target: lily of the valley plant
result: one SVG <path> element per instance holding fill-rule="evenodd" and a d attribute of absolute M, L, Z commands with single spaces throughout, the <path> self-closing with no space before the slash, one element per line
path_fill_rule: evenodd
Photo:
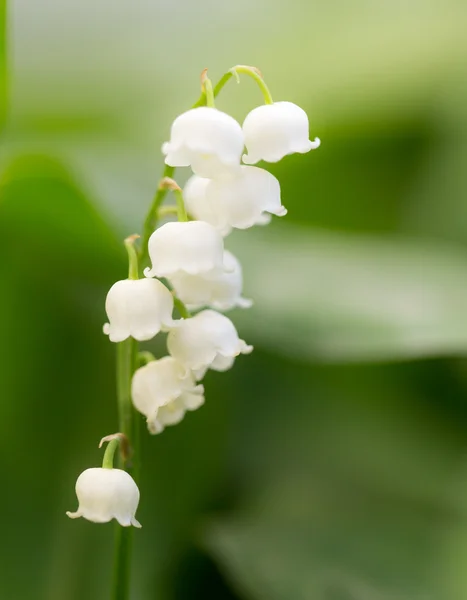
<path fill-rule="evenodd" d="M 305 153 L 319 146 L 319 139 L 310 142 L 308 117 L 301 108 L 290 102 L 274 102 L 260 72 L 255 67 L 237 66 L 226 73 L 214 89 L 205 69 L 202 74 L 202 94 L 196 105 L 173 120 L 169 139 L 162 148 L 166 166 L 140 235 L 133 235 L 125 240 L 129 258 L 128 278 L 115 282 L 107 294 L 105 306 L 108 320 L 102 331 L 117 345 L 117 397 L 119 413 L 119 433 L 104 437 L 101 443 L 108 442 L 101 468 L 88 468 L 77 478 L 76 489 L 79 505 L 76 513 L 67 512 L 70 518 L 82 517 L 97 524 L 117 520 L 115 576 L 112 599 L 128 600 L 130 587 L 130 528 L 141 526 L 135 517 L 140 495 L 137 485 L 139 453 L 137 445 L 139 419 L 135 411 L 144 415 L 149 433 L 158 434 L 181 421 L 188 411 L 195 411 L 205 403 L 205 389 L 201 382 L 208 370 L 227 371 L 240 354 L 249 354 L 253 348 L 240 338 L 233 323 L 223 312 L 237 307 L 248 308 L 253 302 L 242 295 L 242 269 L 238 259 L 225 248 L 226 237 L 233 230 L 268 224 L 273 215 L 281 217 L 288 212 L 282 204 L 280 185 L 277 179 L 265 169 L 253 166 L 260 161 L 273 163 L 292 153 Z M 216 108 L 214 99 L 230 78 L 244 73 L 256 81 L 264 97 L 264 104 L 253 109 L 246 117 L 242 127 L 234 118 Z M 167 355 L 157 359 L 147 351 L 140 351 L 138 343 L 153 339 L 160 331 L 167 332 Z M 176 167 L 189 167 L 193 173 L 183 191 L 173 178 Z M 112 465 L 117 446 L 121 448 L 119 469 Z M 170 190 L 176 199 L 175 205 L 162 205 Z"/>

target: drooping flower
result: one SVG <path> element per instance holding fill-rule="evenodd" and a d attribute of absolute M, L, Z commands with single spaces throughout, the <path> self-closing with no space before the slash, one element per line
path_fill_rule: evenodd
<path fill-rule="evenodd" d="M 228 310 L 235 307 L 247 308 L 252 305 L 252 301 L 242 297 L 243 279 L 240 261 L 230 252 L 225 249 L 223 262 L 225 270 L 208 272 L 202 275 L 189 275 L 185 273 L 177 274 L 170 279 L 176 294 L 189 310 L 195 310 L 205 306 L 209 306 L 217 310 Z"/>
<path fill-rule="evenodd" d="M 141 341 L 149 340 L 162 330 L 174 326 L 175 322 L 172 318 L 173 304 L 173 297 L 169 290 L 159 281 L 151 279 L 134 280 L 128 279 L 116 282 L 111 288 L 107 295 L 105 306 L 109 322 L 105 324 L 103 330 L 112 342 L 120 342 L 131 336 L 135 339 Z"/>
<path fill-rule="evenodd" d="M 88 520 L 97 523 L 105 523 L 115 518 L 121 526 L 127 527 L 131 525 L 140 528 L 140 524 L 135 518 L 140 496 L 139 490 L 133 478 L 126 472 L 120 469 L 112 468 L 88 468 L 78 477 L 75 488 L 79 504 L 78 511 L 65 513 L 72 519 L 83 517 Z"/>
<path fill-rule="evenodd" d="M 152 234 L 149 240 L 148 249 L 152 264 L 152 268 L 146 268 L 144 272 L 146 277 L 170 277 L 177 273 L 182 272 L 194 275 L 205 273 L 216 269 L 223 270 L 223 239 L 217 230 L 205 221 L 190 221 L 188 222 L 170 222 L 163 225 Z"/>
<path fill-rule="evenodd" d="M 206 367 L 220 371 L 226 370 L 232 366 L 234 358 L 240 354 L 247 354 L 254 350 L 252 346 L 247 345 L 245 341 L 239 338 L 236 330 L 231 320 L 219 313 L 209 309 L 201 312 L 194 316 L 181 322 L 179 327 L 170 331 L 167 340 L 167 346 L 170 354 L 190 370 L 199 371 Z"/>
<path fill-rule="evenodd" d="M 223 235 L 227 235 L 232 228 L 245 229 L 258 224 L 267 224 L 270 220 L 269 213 L 279 216 L 283 216 L 288 212 L 281 203 L 281 197 L 280 184 L 274 176 L 264 169 L 248 166 L 243 166 L 231 177 L 215 180 L 206 179 L 195 176 L 190 178 L 185 187 L 184 196 L 187 210 L 195 218 L 206 221 L 214 227 Z"/>
<path fill-rule="evenodd" d="M 194 411 L 204 404 L 204 395 L 201 393 L 193 393 L 185 392 L 180 396 L 161 407 L 148 419 L 148 429 L 150 433 L 155 434 L 161 433 L 167 426 L 178 424 L 184 417 L 187 411 Z"/>
<path fill-rule="evenodd" d="M 168 356 L 152 361 L 137 370 L 132 378 L 132 398 L 135 408 L 146 416 L 150 433 L 158 433 L 163 430 L 164 426 L 177 423 L 183 418 L 186 410 L 193 410 L 204 404 L 204 389 L 202 385 L 197 385 L 193 373 L 172 357 Z"/>
<path fill-rule="evenodd" d="M 243 161 L 247 164 L 254 164 L 261 160 L 273 163 L 277 162 L 287 155 L 295 153 L 305 153 L 320 146 L 320 141 L 317 137 L 313 142 L 309 140 L 309 123 L 307 115 L 299 106 L 290 102 L 275 102 L 277 103 L 262 105 L 252 110 L 247 116 L 243 124 L 243 129 L 247 154 L 243 155 Z"/>
<path fill-rule="evenodd" d="M 244 138 L 242 128 L 234 118 L 212 107 L 197 107 L 178 116 L 172 124 L 170 141 L 165 143 L 162 148 L 166 164 L 175 167 L 191 166 L 195 173 L 203 177 L 215 178 L 231 171 L 239 166 L 244 146 Z"/>

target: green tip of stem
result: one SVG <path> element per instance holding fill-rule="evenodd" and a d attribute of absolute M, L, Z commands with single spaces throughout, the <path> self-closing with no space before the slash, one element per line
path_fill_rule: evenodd
<path fill-rule="evenodd" d="M 135 245 L 136 240 L 140 237 L 137 233 L 128 237 L 124 240 L 124 244 L 128 254 L 129 266 L 129 274 L 128 279 L 135 280 L 139 279 L 139 273 L 138 254 Z"/>

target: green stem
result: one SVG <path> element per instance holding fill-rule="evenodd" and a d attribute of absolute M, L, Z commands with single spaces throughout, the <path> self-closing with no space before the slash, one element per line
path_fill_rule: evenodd
<path fill-rule="evenodd" d="M 190 318 L 191 314 L 188 310 L 185 305 L 178 297 L 174 296 L 174 305 L 177 309 L 179 313 L 182 318 Z"/>
<path fill-rule="evenodd" d="M 139 279 L 138 259 L 138 255 L 134 245 L 135 241 L 140 237 L 138 235 L 134 235 L 129 237 L 124 240 L 124 244 L 128 254 L 129 264 L 129 274 L 128 278 L 131 280 L 135 280 Z"/>
<path fill-rule="evenodd" d="M 138 345 L 135 339 L 131 338 L 117 344 L 117 389 L 118 411 L 119 431 L 128 437 L 132 451 L 132 458 L 124 464 L 122 457 L 119 458 L 119 466 L 129 472 L 136 481 L 138 480 L 140 455 L 139 448 L 139 421 L 131 401 L 131 379 L 136 368 Z M 111 600 L 129 600 L 130 592 L 131 561 L 133 528 L 117 526 L 115 536 L 115 552 L 113 586 Z"/>
<path fill-rule="evenodd" d="M 0 135 L 4 132 L 7 120 L 8 106 L 8 54 L 7 19 L 8 15 L 7 8 L 7 0 L 0 0 Z"/>
<path fill-rule="evenodd" d="M 214 88 L 212 93 L 215 99 L 221 91 L 233 76 L 239 81 L 239 73 L 244 74 L 249 76 L 254 79 L 260 88 L 266 104 L 273 104 L 273 99 L 270 91 L 259 71 L 254 67 L 243 65 L 237 65 L 224 74 Z M 194 108 L 206 105 L 206 95 L 203 90 L 200 97 L 193 107 Z"/>
<path fill-rule="evenodd" d="M 264 98 L 265 104 L 273 104 L 272 96 L 269 89 L 260 73 L 256 68 L 244 65 L 237 65 L 231 69 L 232 73 L 238 76 L 238 74 L 245 74 L 251 77 L 258 85 L 262 93 Z"/>
<path fill-rule="evenodd" d="M 178 188 L 173 190 L 176 199 L 177 207 L 177 214 L 179 222 L 187 222 L 188 218 L 184 202 L 183 194 L 182 189 Z"/>
<path fill-rule="evenodd" d="M 138 366 L 144 366 L 147 364 L 156 360 L 154 355 L 151 352 L 147 351 L 142 351 L 140 352 L 139 352 L 137 357 L 138 361 Z"/>
<path fill-rule="evenodd" d="M 206 98 L 206 106 L 214 108 L 215 107 L 214 96 L 213 88 L 212 83 L 210 79 L 206 77 L 203 82 L 204 93 Z"/>
<path fill-rule="evenodd" d="M 140 262 L 141 267 L 143 268 L 147 266 L 148 256 L 148 242 L 150 237 L 155 230 L 159 219 L 158 211 L 164 200 L 168 192 L 167 188 L 158 187 L 155 194 L 150 208 L 147 214 L 143 227 L 143 232 L 141 241 Z M 162 179 L 168 178 L 172 178 L 176 168 L 166 165 L 162 175 Z"/>
<path fill-rule="evenodd" d="M 133 527 L 122 527 L 116 524 L 115 535 L 115 544 L 116 550 L 114 562 L 114 575 L 111 596 L 111 600 L 129 600 L 130 596 L 131 568 L 131 564 L 133 540 Z"/>
<path fill-rule="evenodd" d="M 169 205 L 167 206 L 163 206 L 158 209 L 158 215 L 159 219 L 168 216 L 174 216 L 178 215 L 178 207 L 176 206 Z"/>
<path fill-rule="evenodd" d="M 113 468 L 114 456 L 116 450 L 119 445 L 119 439 L 112 439 L 107 445 L 104 455 L 102 464 L 102 468 L 111 469 Z"/>

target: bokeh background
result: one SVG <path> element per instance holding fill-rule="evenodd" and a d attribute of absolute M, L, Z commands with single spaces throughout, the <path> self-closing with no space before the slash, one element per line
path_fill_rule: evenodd
<path fill-rule="evenodd" d="M 231 313 L 241 335 L 256 348 L 227 374 L 208 373 L 206 406 L 157 437 L 144 436 L 139 518 L 144 528 L 135 533 L 134 600 L 461 600 L 467 597 L 467 72 L 467 4 L 462 0 L 287 0 L 237 0 L 230 2 L 175 0 L 18 0 L 10 1 L 9 40 L 11 90 L 9 124 L 1 139 L 0 234 L 0 438 L 1 471 L 0 598 L 4 600 L 89 600 L 109 597 L 113 526 L 67 520 L 65 511 L 75 509 L 74 481 L 82 469 L 100 464 L 99 438 L 116 430 L 114 348 L 102 334 L 105 293 L 127 271 L 121 239 L 139 230 L 162 170 L 160 145 L 167 137 L 172 119 L 198 99 L 200 71 L 207 66 L 214 81 L 235 63 L 252 64 L 261 68 L 275 98 L 294 101 L 308 110 L 312 135 L 322 137 L 322 148 L 307 155 L 290 157 L 269 168 L 280 180 L 288 215 L 267 227 L 232 234 L 227 244 L 245 263 L 245 295 L 255 299 L 254 309 Z M 217 105 L 240 120 L 262 99 L 253 82 L 244 77 L 240 85 L 230 82 Z M 163 344 L 147 345 L 160 356 Z"/>

